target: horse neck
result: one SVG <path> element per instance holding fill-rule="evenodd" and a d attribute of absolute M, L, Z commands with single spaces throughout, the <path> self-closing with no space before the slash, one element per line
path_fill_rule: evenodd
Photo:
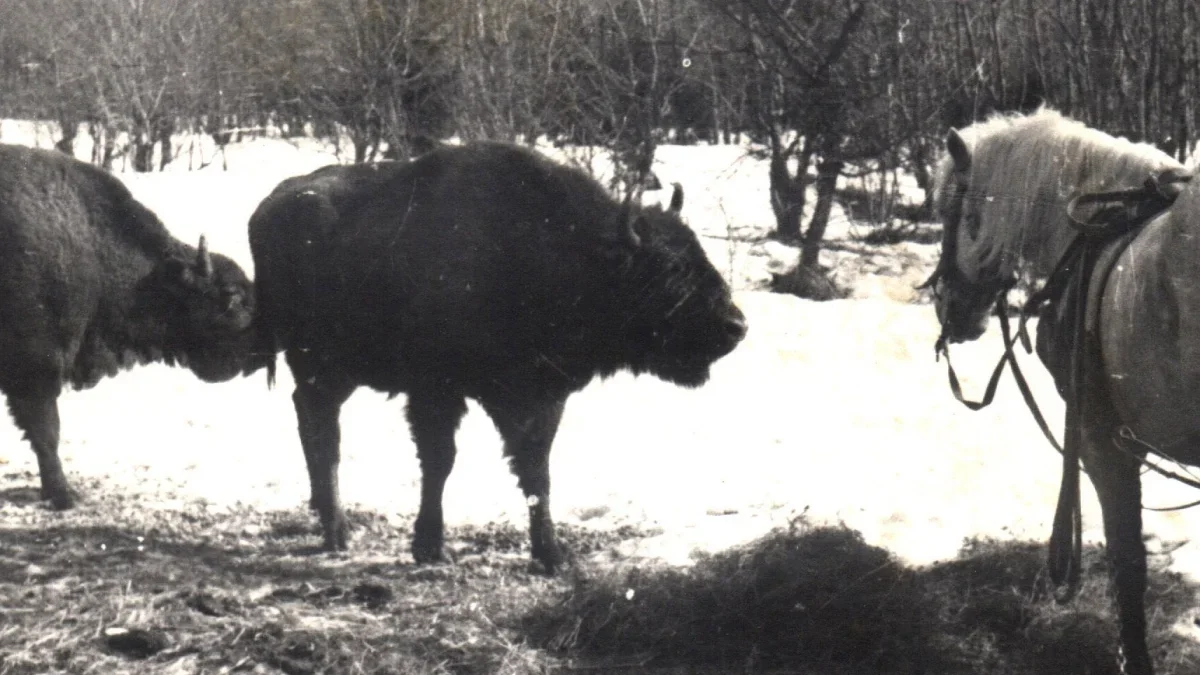
<path fill-rule="evenodd" d="M 1031 208 L 1027 223 L 1028 231 L 1021 239 L 1020 262 L 1021 272 L 1043 279 L 1049 275 L 1074 238 L 1076 233 L 1068 221 L 1067 214 L 1068 200 L 1055 194 L 1035 201 L 1035 206 Z"/>
<path fill-rule="evenodd" d="M 1007 203 L 999 203 L 1001 193 L 993 195 L 985 191 L 982 197 L 985 203 L 981 217 L 981 229 L 974 238 L 964 231 L 958 234 L 958 258 L 960 266 L 977 282 L 988 284 L 1001 283 L 1010 278 L 1026 275 L 1043 278 L 1049 273 L 1070 242 L 1072 233 L 1065 219 L 1066 201 L 1049 194 L 1017 198 Z M 1056 219 L 1051 215 L 1059 211 L 1065 216 Z"/>

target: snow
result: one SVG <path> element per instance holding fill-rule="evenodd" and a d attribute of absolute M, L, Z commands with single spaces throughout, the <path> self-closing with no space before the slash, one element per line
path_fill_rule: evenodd
<path fill-rule="evenodd" d="M 1060 478 L 1060 458 L 1044 441 L 1009 378 L 1001 385 L 993 407 L 973 413 L 951 399 L 943 364 L 932 358 L 937 326 L 930 306 L 914 302 L 913 285 L 930 270 L 932 247 L 897 246 L 892 261 L 858 269 L 853 299 L 818 304 L 760 290 L 772 271 L 781 271 L 796 252 L 763 237 L 772 221 L 766 194 L 765 164 L 736 147 L 662 147 L 656 168 L 665 186 L 679 180 L 687 191 L 684 213 L 718 268 L 728 275 L 751 328 L 745 343 L 714 367 L 712 382 L 696 390 L 680 389 L 652 378 L 621 375 L 594 383 L 569 401 L 552 457 L 552 509 L 558 521 L 600 527 L 634 524 L 660 529 L 662 534 L 631 545 L 624 553 L 684 564 L 695 549 L 713 551 L 752 539 L 802 513 L 816 523 L 843 523 L 914 564 L 953 557 L 966 536 L 1047 540 Z M 277 388 L 268 390 L 264 375 L 208 386 L 184 371 L 157 365 L 141 368 L 61 398 L 62 456 L 70 475 L 98 477 L 107 485 L 141 495 L 161 509 L 199 498 L 218 508 L 239 502 L 288 509 L 307 500 L 308 487 L 290 399 L 291 377 L 282 363 Z M 157 212 L 176 235 L 192 242 L 205 233 L 212 247 L 252 269 L 245 230 L 251 211 L 279 180 L 338 160 L 318 144 L 261 139 L 228 147 L 224 158 L 202 170 L 121 175 L 136 196 Z M 391 514 L 414 514 L 418 503 L 419 470 L 403 414 L 403 401 L 361 389 L 343 409 L 342 493 L 347 502 Z M 526 509 L 488 419 L 473 402 L 457 436 L 460 455 L 445 494 L 447 524 L 507 521 L 524 525 Z M 979 396 L 1001 347 L 995 326 L 977 343 L 955 347 L 954 359 L 969 395 Z M 1147 532 L 1166 542 L 1188 540 L 1200 512 L 1144 513 Z M 0 458 L 5 473 L 37 470 L 32 454 L 8 419 L 0 423 Z M 1036 358 L 1022 361 L 1049 420 L 1062 420 L 1062 404 Z M 1145 503 L 1157 506 L 1189 501 L 1196 495 L 1155 476 L 1146 476 Z M 1085 539 L 1102 541 L 1099 508 L 1089 484 L 1084 493 Z M 1189 542 L 1173 553 L 1175 570 L 1200 574 L 1200 547 Z M 49 140 L 9 122 L 0 127 L 0 138 L 49 145 Z M 829 237 L 846 244 L 855 225 L 837 210 Z M 822 262 L 841 268 L 859 258 L 829 250 Z M 669 199 L 669 188 L 646 199 Z"/>

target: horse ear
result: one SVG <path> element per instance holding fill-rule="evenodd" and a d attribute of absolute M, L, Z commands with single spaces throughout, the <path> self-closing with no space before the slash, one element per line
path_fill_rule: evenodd
<path fill-rule="evenodd" d="M 946 148 L 954 163 L 955 170 L 959 172 L 965 172 L 970 170 L 972 162 L 971 152 L 959 133 L 955 129 L 951 129 L 946 138 Z"/>
<path fill-rule="evenodd" d="M 206 278 L 211 276 L 212 272 L 212 264 L 211 257 L 208 251 L 206 237 L 201 235 L 197 249 L 196 266 L 197 270 L 201 276 Z"/>
<path fill-rule="evenodd" d="M 668 210 L 673 213 L 677 214 L 680 213 L 682 208 L 684 195 L 682 187 L 680 183 L 673 183 L 673 191 Z"/>

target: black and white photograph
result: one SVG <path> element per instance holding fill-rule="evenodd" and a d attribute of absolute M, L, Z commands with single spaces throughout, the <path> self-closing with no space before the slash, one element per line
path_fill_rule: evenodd
<path fill-rule="evenodd" d="M 0 399 L 0 674 L 527 675 L 1200 675 L 1200 56 L 1200 3 L 1174 0 L 0 0 Z"/>

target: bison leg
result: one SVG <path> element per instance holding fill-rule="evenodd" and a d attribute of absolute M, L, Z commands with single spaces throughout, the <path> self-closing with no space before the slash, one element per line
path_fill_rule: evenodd
<path fill-rule="evenodd" d="M 311 505 L 318 513 L 323 529 L 324 549 L 329 551 L 346 550 L 348 546 L 348 528 L 340 502 L 337 473 L 340 460 L 340 429 L 339 420 L 340 408 L 354 390 L 354 386 L 338 378 L 309 375 L 292 363 L 296 386 L 293 398 L 298 420 L 299 433 L 307 464 L 311 487 Z"/>
<path fill-rule="evenodd" d="M 509 458 L 511 467 L 526 498 L 529 511 L 531 544 L 533 558 L 543 564 L 548 574 L 555 574 L 564 563 L 564 555 L 557 541 L 550 510 L 549 453 L 564 410 L 565 398 L 537 405 L 517 407 L 508 404 L 484 406 L 496 425 L 505 443 L 505 455 Z"/>
<path fill-rule="evenodd" d="M 75 496 L 66 479 L 58 454 L 60 422 L 55 394 L 49 393 L 44 395 L 20 396 L 9 395 L 8 400 L 11 413 L 17 426 L 22 430 L 29 441 L 38 459 L 42 498 L 49 500 L 54 509 L 65 510 L 74 506 Z"/>
<path fill-rule="evenodd" d="M 455 433 L 467 409 L 464 397 L 448 394 L 431 394 L 422 391 L 410 394 L 406 412 L 418 453 L 422 474 L 421 502 L 415 525 L 412 552 L 415 561 L 420 564 L 444 561 L 443 545 L 444 541 L 443 496 L 445 483 L 453 468 L 456 456 Z"/>

